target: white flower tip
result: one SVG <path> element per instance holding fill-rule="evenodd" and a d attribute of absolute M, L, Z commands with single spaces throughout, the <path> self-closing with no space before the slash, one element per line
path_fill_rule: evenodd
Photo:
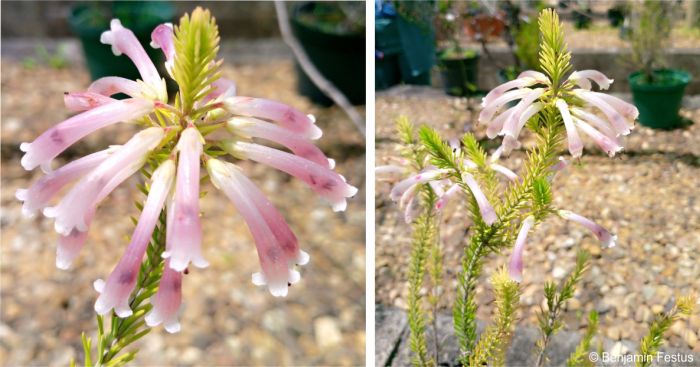
<path fill-rule="evenodd" d="M 58 269 L 65 270 L 69 270 L 72 265 L 72 261 L 69 259 L 61 256 L 57 256 L 55 264 Z"/>
<path fill-rule="evenodd" d="M 18 200 L 23 201 L 27 200 L 27 196 L 28 190 L 26 189 L 17 189 L 15 193 L 15 196 Z"/>
<path fill-rule="evenodd" d="M 316 117 L 312 114 L 307 114 L 307 116 L 312 123 L 316 123 Z"/>
<path fill-rule="evenodd" d="M 256 272 L 252 274 L 252 283 L 257 286 L 262 286 L 267 284 L 264 275 L 260 272 Z"/>
<path fill-rule="evenodd" d="M 613 234 L 611 234 L 609 239 L 603 243 L 603 247 L 606 248 L 611 248 L 616 247 L 617 237 L 618 239 L 617 235 Z"/>
<path fill-rule="evenodd" d="M 52 166 L 51 168 L 52 162 L 50 161 L 47 162 L 41 163 L 40 166 L 41 170 L 46 174 L 53 172 Z"/>
<path fill-rule="evenodd" d="M 320 139 L 322 137 L 323 133 L 321 129 L 315 125 L 312 124 L 309 129 L 308 135 L 309 139 L 314 140 Z"/>
<path fill-rule="evenodd" d="M 328 166 L 330 170 L 331 168 L 331 170 L 335 168 L 336 163 L 334 159 L 332 159 L 328 158 Z"/>
<path fill-rule="evenodd" d="M 301 277 L 301 275 L 299 271 L 294 270 L 290 270 L 289 272 L 288 279 L 288 283 L 290 284 L 294 284 L 300 281 Z"/>
<path fill-rule="evenodd" d="M 169 251 L 163 251 L 161 255 L 163 257 L 161 258 L 167 259 L 171 257 L 172 253 Z"/>
<path fill-rule="evenodd" d="M 332 208 L 334 212 L 338 212 L 345 211 L 347 207 L 347 201 L 344 199 L 341 200 L 336 202 L 332 204 Z"/>
<path fill-rule="evenodd" d="M 177 333 L 181 330 L 181 326 L 179 322 L 176 320 L 172 321 L 170 321 L 166 323 L 165 323 L 164 327 L 167 332 L 173 334 L 173 333 Z"/>
<path fill-rule="evenodd" d="M 112 307 L 107 304 L 102 296 L 99 296 L 97 300 L 94 305 L 94 309 L 97 314 L 100 315 L 104 315 L 108 313 L 112 308 Z"/>
<path fill-rule="evenodd" d="M 349 184 L 346 190 L 346 196 L 344 197 L 353 197 L 357 194 L 359 190 L 355 187 Z"/>
<path fill-rule="evenodd" d="M 274 282 L 276 283 L 272 283 L 268 284 L 268 288 L 272 296 L 277 297 L 286 297 L 288 294 L 288 284 L 285 282 Z"/>
<path fill-rule="evenodd" d="M 115 308 L 115 312 L 119 318 L 125 318 L 130 316 L 134 313 L 133 312 L 128 306 L 129 305 L 123 305 Z"/>
<path fill-rule="evenodd" d="M 509 271 L 509 274 L 512 280 L 518 283 L 522 283 L 523 279 L 522 273 L 519 273 L 515 271 Z"/>
<path fill-rule="evenodd" d="M 296 264 L 302 266 L 308 264 L 308 263 L 310 260 L 310 255 L 306 252 L 302 250 L 299 250 L 299 254 L 297 255 Z"/>
<path fill-rule="evenodd" d="M 93 286 L 96 291 L 101 294 L 102 293 L 103 293 L 105 285 L 105 281 L 102 279 L 98 279 L 93 282 Z M 98 301 L 99 303 L 99 299 L 98 297 Z M 97 307 L 97 302 L 96 305 Z"/>
<path fill-rule="evenodd" d="M 27 152 L 29 151 L 31 147 L 31 143 L 24 142 L 20 144 L 19 149 L 23 152 Z"/>
<path fill-rule="evenodd" d="M 26 205 L 23 205 L 21 210 L 22 214 L 25 218 L 31 219 L 35 217 L 37 212 L 31 209 L 25 204 Z"/>
<path fill-rule="evenodd" d="M 150 327 L 154 327 L 161 323 L 161 318 L 159 313 L 154 309 L 152 311 L 148 313 L 145 317 L 145 321 L 148 326 Z"/>
<path fill-rule="evenodd" d="M 170 256 L 169 261 L 169 265 L 171 269 L 176 271 L 178 272 L 182 272 L 186 269 L 189 262 L 186 259 L 177 257 Z"/>
<path fill-rule="evenodd" d="M 160 47 L 161 46 L 154 41 L 152 41 L 149 43 L 150 47 L 151 47 L 155 49 L 159 49 Z"/>

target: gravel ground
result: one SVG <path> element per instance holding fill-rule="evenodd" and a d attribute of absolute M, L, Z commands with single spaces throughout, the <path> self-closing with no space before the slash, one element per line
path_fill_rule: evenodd
<path fill-rule="evenodd" d="M 613 340 L 637 340 L 643 336 L 654 312 L 660 311 L 676 294 L 700 293 L 700 188 L 700 110 L 682 110 L 682 114 L 696 123 L 686 128 L 670 131 L 651 130 L 638 125 L 627 140 L 624 153 L 611 159 L 588 145 L 579 165 L 571 166 L 558 176 L 553 187 L 556 207 L 574 211 L 592 218 L 617 233 L 619 241 L 616 248 L 601 251 L 596 240 L 583 228 L 556 218 L 549 218 L 529 237 L 525 257 L 523 291 L 519 316 L 521 325 L 535 325 L 537 312 L 543 300 L 542 286 L 545 280 L 559 280 L 573 267 L 576 251 L 581 247 L 593 253 L 590 272 L 584 277 L 574 300 L 568 303 L 564 318 L 570 330 L 578 330 L 582 324 L 580 318 L 593 308 L 600 312 L 602 333 Z M 389 157 L 397 155 L 398 143 L 393 131 L 393 122 L 398 115 L 406 115 L 416 124 L 426 124 L 436 128 L 446 136 L 457 137 L 467 130 L 473 130 L 479 139 L 485 139 L 485 128 L 471 126 L 466 100 L 446 97 L 434 90 L 406 88 L 379 96 L 376 103 L 377 143 L 377 165 L 386 164 Z M 390 184 L 378 181 L 376 196 L 376 298 L 378 303 L 405 308 L 408 290 L 405 282 L 410 245 L 410 231 L 397 207 L 388 198 Z M 464 243 L 463 235 L 468 222 L 463 203 L 450 203 L 443 218 L 441 237 L 445 254 L 446 284 L 440 307 L 451 307 Z M 699 351 L 700 315 L 695 315 L 690 320 L 676 323 L 668 335 L 669 346 Z M 485 321 L 492 311 L 492 294 L 483 285 L 492 272 L 507 261 L 509 252 L 489 257 L 478 290 L 481 306 L 478 316 Z M 503 164 L 516 171 L 523 165 L 524 153 L 516 150 Z M 498 145 L 489 142 L 489 150 L 493 151 Z"/>
<path fill-rule="evenodd" d="M 253 241 L 242 219 L 221 193 L 208 184 L 203 188 L 210 193 L 203 198 L 204 256 L 212 263 L 209 268 L 190 271 L 183 284 L 185 308 L 181 318 L 182 332 L 171 335 L 159 327 L 136 344 L 140 348 L 135 365 L 356 365 L 364 363 L 365 327 L 365 283 L 364 140 L 338 108 L 319 108 L 295 93 L 293 64 L 288 58 L 267 59 L 261 54 L 256 61 L 225 68 L 224 75 L 238 82 L 239 94 L 279 100 L 316 115 L 325 136 L 319 141 L 321 148 L 338 161 L 338 170 L 361 191 L 350 203 L 346 212 L 336 213 L 302 183 L 274 170 L 258 165 L 243 163 L 244 169 L 263 189 L 287 219 L 305 250 L 311 254 L 311 263 L 303 269 L 303 279 L 285 299 L 275 299 L 264 289 L 251 285 L 250 274 L 259 268 Z M 1 284 L 0 365 L 67 365 L 72 357 L 82 360 L 81 331 L 94 336 L 96 327 L 92 308 L 97 294 L 91 287 L 94 279 L 106 277 L 121 254 L 131 230 L 128 216 L 137 214 L 132 201 L 140 198 L 133 179 L 119 187 L 101 207 L 90 232 L 89 242 L 71 271 L 55 269 L 55 235 L 51 221 L 43 218 L 29 220 L 22 217 L 14 193 L 17 188 L 25 188 L 40 175 L 36 172 L 26 172 L 19 167 L 18 143 L 32 139 L 49 126 L 67 117 L 62 100 L 62 91 L 84 89 L 89 83 L 88 76 L 80 65 L 63 70 L 40 67 L 28 70 L 15 60 L 3 58 L 2 67 L 2 243 L 0 250 Z M 61 159 L 70 159 L 105 146 L 126 141 L 134 129 L 124 125 L 94 134 L 65 153 Z"/>

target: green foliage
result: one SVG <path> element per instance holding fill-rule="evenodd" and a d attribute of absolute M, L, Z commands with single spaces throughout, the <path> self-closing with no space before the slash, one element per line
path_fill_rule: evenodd
<path fill-rule="evenodd" d="M 533 21 L 521 22 L 520 25 L 514 35 L 515 49 L 514 51 L 520 66 L 525 69 L 532 70 L 540 70 L 538 57 L 539 49 L 539 28 L 537 23 Z"/>
<path fill-rule="evenodd" d="M 586 331 L 580 342 L 574 352 L 572 352 L 566 363 L 568 367 L 584 367 L 593 365 L 588 357 L 592 339 L 598 331 L 599 320 L 597 312 L 594 310 L 589 313 Z"/>
<path fill-rule="evenodd" d="M 637 68 L 643 71 L 647 82 L 653 83 L 653 70 L 659 67 L 663 62 L 663 55 L 665 50 L 665 46 L 669 41 L 671 29 L 670 9 L 671 3 L 653 0 L 647 0 L 636 5 L 633 10 L 632 17 L 632 31 L 630 37 L 631 49 L 630 62 Z"/>
<path fill-rule="evenodd" d="M 650 366 L 663 342 L 663 334 L 671 327 L 673 323 L 679 320 L 683 316 L 687 317 L 691 315 L 695 312 L 695 306 L 697 301 L 697 297 L 693 295 L 688 295 L 679 298 L 675 305 L 670 311 L 661 313 L 655 316 L 648 333 L 641 341 L 639 354 L 649 358 L 641 358 L 635 362 L 637 367 L 645 367 Z"/>
<path fill-rule="evenodd" d="M 553 9 L 545 9 L 540 12 L 538 23 L 542 39 L 539 57 L 539 61 L 541 68 L 551 79 L 553 87 L 556 91 L 563 76 L 570 71 L 571 67 L 570 62 L 571 57 L 564 40 L 564 36 L 561 23 L 557 14 Z"/>
<path fill-rule="evenodd" d="M 419 136 L 421 142 L 431 157 L 431 163 L 439 168 L 452 169 L 459 173 L 462 169 L 461 156 L 452 149 L 447 142 L 444 141 L 436 130 L 426 126 L 422 126 L 419 130 Z"/>
<path fill-rule="evenodd" d="M 552 194 L 550 185 L 548 180 L 544 177 L 536 177 L 533 182 L 532 188 L 533 202 L 533 211 L 536 215 L 536 219 L 543 219 L 547 214 L 551 212 L 550 206 L 552 201 Z"/>
<path fill-rule="evenodd" d="M 519 284 L 511 279 L 506 268 L 504 266 L 491 276 L 491 281 L 495 296 L 495 315 L 493 324 L 488 327 L 475 347 L 474 352 L 470 359 L 470 365 L 482 365 L 486 364 L 498 366 L 505 366 L 505 353 L 513 332 L 515 321 L 515 315 L 520 297 Z"/>
<path fill-rule="evenodd" d="M 413 225 L 414 230 L 408 277 L 409 281 L 408 310 L 408 320 L 411 333 L 409 340 L 410 347 L 413 353 L 412 359 L 412 363 L 417 366 L 435 365 L 434 361 L 428 357 L 425 334 L 425 315 L 421 304 L 422 300 L 421 291 L 425 274 L 426 262 L 428 255 L 428 251 L 434 242 L 436 229 L 436 224 L 432 210 L 426 210 L 417 219 Z"/>
<path fill-rule="evenodd" d="M 174 36 L 175 58 L 174 65 L 172 70 L 173 76 L 179 87 L 179 98 L 175 99 L 186 116 L 190 113 L 195 102 L 202 99 L 211 89 L 211 84 L 219 78 L 221 73 L 221 60 L 216 61 L 217 54 L 219 49 L 219 37 L 218 28 L 214 19 L 208 10 L 197 7 L 191 15 L 185 14 L 180 20 L 180 24 L 174 28 Z M 193 121 L 199 116 L 189 116 Z"/>
<path fill-rule="evenodd" d="M 538 315 L 539 325 L 542 334 L 542 338 L 537 343 L 539 350 L 537 365 L 542 366 L 545 361 L 545 354 L 546 348 L 552 336 L 556 333 L 563 327 L 563 323 L 559 318 L 563 307 L 567 301 L 573 297 L 577 285 L 588 268 L 588 262 L 590 258 L 590 254 L 584 250 L 580 250 L 577 254 L 576 264 L 572 271 L 562 282 L 558 287 L 551 281 L 546 282 L 544 288 L 544 292 L 547 305 L 547 311 L 541 310 Z"/>

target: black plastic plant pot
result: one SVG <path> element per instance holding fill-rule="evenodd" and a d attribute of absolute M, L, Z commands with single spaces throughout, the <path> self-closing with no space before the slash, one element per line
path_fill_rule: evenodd
<path fill-rule="evenodd" d="M 164 2 L 155 2 L 141 3 L 135 2 L 127 7 L 112 7 L 109 3 L 91 4 L 79 4 L 73 7 L 68 20 L 73 30 L 78 36 L 82 44 L 87 66 L 93 80 L 106 76 L 118 76 L 134 80 L 141 77 L 136 67 L 125 55 L 115 56 L 110 46 L 100 43 L 100 35 L 110 28 L 110 22 L 113 16 L 120 20 L 124 27 L 131 29 L 159 70 L 165 76 L 163 51 L 149 47 L 151 31 L 158 25 L 167 22 L 171 22 L 175 14 L 171 4 Z"/>
<path fill-rule="evenodd" d="M 443 83 L 443 89 L 448 95 L 457 96 L 468 96 L 476 94 L 477 90 L 479 54 L 466 55 L 462 57 L 446 56 L 444 52 L 438 55 L 439 67 Z"/>
<path fill-rule="evenodd" d="M 291 23 L 293 32 L 314 65 L 323 76 L 340 90 L 352 104 L 365 104 L 365 32 L 347 33 L 332 33 L 318 27 L 313 27 L 298 19 L 300 13 L 313 11 L 314 3 L 307 3 L 298 7 L 291 19 Z M 333 104 L 332 100 L 321 91 L 303 71 L 297 62 L 295 66 L 298 77 L 298 91 L 303 95 L 311 99 L 314 103 L 325 106 L 329 106 Z"/>
<path fill-rule="evenodd" d="M 690 74 L 681 70 L 662 69 L 653 71 L 653 82 L 646 81 L 643 72 L 638 72 L 632 73 L 628 78 L 630 86 L 632 91 L 634 103 L 639 111 L 639 118 L 640 123 L 647 127 L 659 129 L 670 129 L 678 127 L 682 125 L 682 120 L 679 114 L 681 104 L 685 89 L 691 80 Z"/>

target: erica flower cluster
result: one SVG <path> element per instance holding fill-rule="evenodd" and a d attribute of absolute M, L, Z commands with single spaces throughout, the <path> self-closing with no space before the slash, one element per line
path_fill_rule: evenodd
<path fill-rule="evenodd" d="M 566 129 L 569 153 L 574 157 L 582 156 L 583 145 L 579 132 L 589 136 L 597 145 L 611 157 L 624 148 L 619 137 L 629 134 L 638 115 L 636 107 L 617 98 L 603 93 L 591 91 L 592 82 L 596 83 L 602 91 L 608 88 L 613 81 L 597 70 L 584 70 L 571 73 L 568 79 L 559 86 L 553 86 L 549 77 L 542 73 L 534 71 L 526 71 L 520 74 L 517 79 L 505 83 L 495 88 L 484 97 L 482 103 L 483 109 L 479 116 L 479 122 L 487 124 L 487 137 L 503 136 L 502 146 L 506 154 L 520 146 L 518 139 L 523 128 L 528 121 L 549 104 L 554 105 L 560 114 Z M 598 109 L 606 118 L 598 117 L 592 110 Z M 505 108 L 508 104 L 518 101 L 513 107 Z"/>
<path fill-rule="evenodd" d="M 310 256 L 300 249 L 298 241 L 280 213 L 236 164 L 216 158 L 227 153 L 238 159 L 255 161 L 283 171 L 300 179 L 338 211 L 346 209 L 346 199 L 358 191 L 333 169 L 334 164 L 311 142 L 322 135 L 313 117 L 281 103 L 262 99 L 237 96 L 234 82 L 219 77 L 218 70 L 221 62 L 203 54 L 201 59 L 184 59 L 199 54 L 178 51 L 198 47 L 204 51 L 207 39 L 214 43 L 209 49 L 218 50 L 218 33 L 209 12 L 197 8 L 187 20 L 186 27 L 200 27 L 191 38 L 183 36 L 187 29 L 165 24 L 158 26 L 152 33 L 152 46 L 163 50 L 166 57 L 166 70 L 181 86 L 174 105 L 169 105 L 165 82 L 132 32 L 115 19 L 110 29 L 102 34 L 101 41 L 111 46 L 115 55 L 126 54 L 140 71 L 141 80 L 133 81 L 118 77 L 107 77 L 96 80 L 85 92 L 67 93 L 64 98 L 67 109 L 80 113 L 52 127 L 30 143 L 23 143 L 21 165 L 28 171 L 40 166 L 46 174 L 29 188 L 17 191 L 17 198 L 22 201 L 24 215 L 31 216 L 42 210 L 45 216 L 55 219 L 55 229 L 59 234 L 56 265 L 63 270 L 69 268 L 86 241 L 88 231 L 98 205 L 119 185 L 146 165 L 153 168 L 148 193 L 130 242 L 119 262 L 106 280 L 97 280 L 94 285 L 100 294 L 95 304 L 96 313 L 105 314 L 114 309 L 119 317 L 130 316 L 129 298 L 135 287 L 141 263 L 162 210 L 166 210 L 166 245 L 162 255 L 166 260 L 158 291 L 152 298 L 153 309 L 145 319 L 150 327 L 162 323 L 169 332 L 176 332 L 180 328 L 177 317 L 181 302 L 182 275 L 190 265 L 204 269 L 208 264 L 202 253 L 202 228 L 199 203 L 202 165 L 208 171 L 211 182 L 231 200 L 248 225 L 256 244 L 261 271 L 252 275 L 253 284 L 267 286 L 273 296 L 286 296 L 289 285 L 299 281 L 300 275 L 294 266 L 307 264 Z M 144 128 L 124 144 L 82 157 L 54 170 L 51 161 L 76 142 L 91 133 L 119 122 L 136 124 Z M 199 64 L 203 87 L 187 85 L 179 75 Z M 73 183 L 72 188 L 54 206 L 50 203 L 60 190 Z M 258 144 L 257 139 L 279 144 L 288 148 L 289 152 Z M 122 100 L 111 98 L 119 92 L 130 97 Z M 225 133 L 208 135 L 219 128 Z"/>

